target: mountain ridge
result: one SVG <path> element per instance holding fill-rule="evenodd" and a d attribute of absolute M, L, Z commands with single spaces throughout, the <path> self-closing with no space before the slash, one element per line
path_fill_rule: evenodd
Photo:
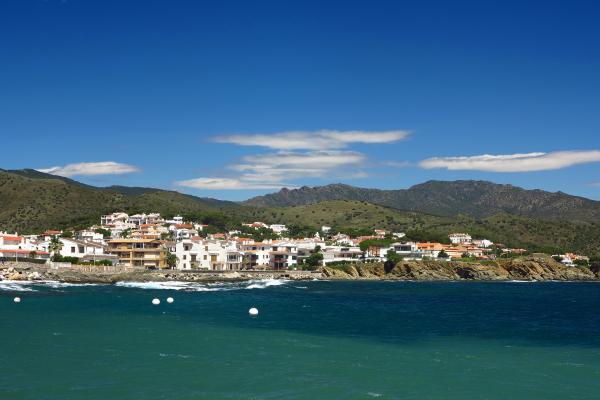
<path fill-rule="evenodd" d="M 600 201 L 593 200 L 560 192 L 549 192 L 538 189 L 524 189 L 510 184 L 499 184 L 487 181 L 460 180 L 454 181 L 441 181 L 432 180 L 404 189 L 386 190 L 382 189 L 360 188 L 343 184 L 334 184 L 312 187 L 304 186 L 297 189 L 283 189 L 278 192 L 248 199 L 242 204 L 260 207 L 279 207 L 304 205 L 322 201 L 335 200 L 358 200 L 406 211 L 422 212 L 444 216 L 453 216 L 463 214 L 476 218 L 483 218 L 503 213 L 554 220 L 600 221 Z"/>

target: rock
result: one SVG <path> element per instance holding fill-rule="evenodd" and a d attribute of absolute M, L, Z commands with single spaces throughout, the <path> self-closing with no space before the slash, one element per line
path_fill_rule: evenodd
<path fill-rule="evenodd" d="M 23 275 L 17 272 L 10 273 L 7 277 L 8 280 L 23 280 L 25 279 Z"/>
<path fill-rule="evenodd" d="M 42 276 L 41 275 L 39 272 L 35 271 L 27 275 L 27 279 L 30 280 L 40 280 Z"/>

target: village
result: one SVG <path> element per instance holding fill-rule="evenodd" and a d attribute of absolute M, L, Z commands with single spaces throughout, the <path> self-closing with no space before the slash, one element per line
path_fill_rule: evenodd
<path fill-rule="evenodd" d="M 336 232 L 329 226 L 323 226 L 312 237 L 290 238 L 286 225 L 255 222 L 242 224 L 239 229 L 226 232 L 208 233 L 207 225 L 185 221 L 180 215 L 166 220 L 158 213 L 128 215 L 122 212 L 101 216 L 100 224 L 78 231 L 49 230 L 35 235 L 22 235 L 0 231 L 0 261 L 24 261 L 56 265 L 67 267 L 73 264 L 116 266 L 145 269 L 173 269 L 189 271 L 286 270 L 313 270 L 326 265 L 342 265 L 360 262 L 379 262 L 407 260 L 455 260 L 470 261 L 489 260 L 526 254 L 528 249 L 510 248 L 486 239 L 474 239 L 467 233 L 449 233 L 447 243 L 407 241 L 405 233 L 374 229 L 371 235 L 352 237 L 347 234 Z M 588 257 L 568 253 L 552 256 L 567 266 L 587 265 Z"/>

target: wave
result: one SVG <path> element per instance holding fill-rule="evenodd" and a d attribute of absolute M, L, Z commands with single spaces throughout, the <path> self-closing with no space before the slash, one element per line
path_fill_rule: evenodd
<path fill-rule="evenodd" d="M 29 286 L 34 282 L 26 281 L 20 281 L 2 280 L 0 283 L 0 290 L 5 291 L 13 291 L 28 292 L 32 292 L 37 291 Z"/>
<path fill-rule="evenodd" d="M 22 281 L 8 280 L 2 280 L 0 283 L 0 290 L 9 291 L 27 291 L 32 292 L 37 291 L 34 287 L 38 286 L 43 287 L 54 289 L 59 289 L 69 287 L 95 286 L 99 286 L 101 284 L 83 283 L 71 283 L 48 280 Z"/>
<path fill-rule="evenodd" d="M 267 279 L 265 280 L 252 280 L 247 282 L 249 285 L 244 288 L 246 289 L 263 289 L 272 286 L 278 286 L 285 285 L 289 280 Z"/>
<path fill-rule="evenodd" d="M 207 292 L 226 291 L 246 289 L 263 289 L 274 286 L 280 286 L 286 284 L 288 280 L 267 279 L 265 280 L 252 280 L 244 282 L 220 283 L 209 283 L 187 282 L 177 281 L 155 282 L 129 282 L 121 281 L 114 284 L 120 287 L 141 289 L 158 290 L 192 291 L 201 292 Z"/>

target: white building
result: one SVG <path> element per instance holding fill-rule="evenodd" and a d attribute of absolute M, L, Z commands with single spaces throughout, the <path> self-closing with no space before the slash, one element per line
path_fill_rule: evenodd
<path fill-rule="evenodd" d="M 278 234 L 280 234 L 287 231 L 288 230 L 286 226 L 281 224 L 273 224 L 268 227 L 275 233 Z"/>
<path fill-rule="evenodd" d="M 494 243 L 491 241 L 486 239 L 483 239 L 479 240 L 473 240 L 472 243 L 476 246 L 482 248 L 487 248 L 491 247 Z"/>
<path fill-rule="evenodd" d="M 68 238 L 59 238 L 62 245 L 62 247 L 58 253 L 63 257 L 73 257 L 78 258 L 83 261 L 88 261 L 90 262 L 104 260 L 109 260 L 115 263 L 118 261 L 118 257 L 111 254 L 107 254 L 104 250 L 104 246 L 98 243 L 88 241 L 84 241 Z M 45 245 L 47 250 L 51 242 L 47 242 L 46 241 Z"/>
<path fill-rule="evenodd" d="M 270 268 L 276 270 L 282 269 L 286 269 L 297 265 L 298 251 L 298 247 L 295 243 L 289 242 L 280 242 L 272 244 L 272 251 L 270 252 L 269 265 Z"/>
<path fill-rule="evenodd" d="M 237 270 L 241 268 L 242 260 L 242 254 L 236 247 L 234 242 L 192 239 L 185 239 L 175 244 L 175 254 L 178 260 L 177 269 L 186 270 L 194 269 L 213 270 Z"/>
<path fill-rule="evenodd" d="M 270 265 L 270 254 L 272 250 L 272 245 L 268 243 L 262 242 L 254 242 L 250 243 L 245 243 L 240 246 L 240 248 L 243 254 L 243 267 L 246 269 L 268 269 Z"/>
<path fill-rule="evenodd" d="M 362 252 L 359 247 L 351 246 L 327 246 L 322 249 L 323 257 L 323 263 L 325 264 L 333 262 L 339 262 L 343 261 L 352 262 L 359 261 L 362 256 Z"/>
<path fill-rule="evenodd" d="M 107 215 L 105 215 L 101 216 L 101 225 L 104 226 L 112 226 L 118 223 L 126 223 L 129 217 L 129 215 L 125 213 L 119 212 L 115 213 L 114 213 Z"/>
<path fill-rule="evenodd" d="M 469 234 L 465 233 L 454 233 L 449 235 L 449 238 L 452 244 L 463 244 L 472 243 L 472 238 Z"/>
<path fill-rule="evenodd" d="M 81 231 L 76 232 L 76 238 L 82 241 L 89 241 L 101 244 L 105 243 L 104 242 L 104 238 L 103 234 L 90 230 L 85 230 Z"/>

